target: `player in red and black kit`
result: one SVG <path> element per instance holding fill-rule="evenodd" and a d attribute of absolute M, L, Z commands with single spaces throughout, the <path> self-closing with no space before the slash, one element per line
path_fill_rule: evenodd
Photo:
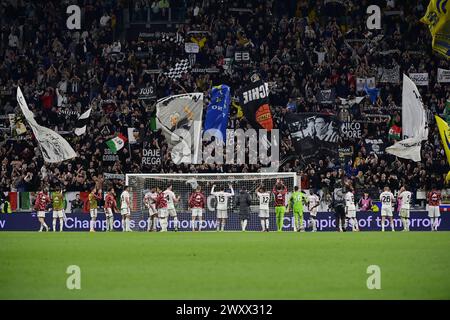
<path fill-rule="evenodd" d="M 201 191 L 201 187 L 199 186 L 198 185 L 194 192 L 190 195 L 188 202 L 188 206 L 192 209 L 192 231 L 195 231 L 195 222 L 197 216 L 199 221 L 198 225 L 198 231 L 201 231 L 202 217 L 203 208 L 204 208 L 206 201 L 206 199 L 204 195 Z"/>
<path fill-rule="evenodd" d="M 48 226 L 45 222 L 45 215 L 47 208 L 51 201 L 50 197 L 48 193 L 48 189 L 45 187 L 42 191 L 38 193 L 35 202 L 34 209 L 36 210 L 38 219 L 40 223 L 40 227 L 39 232 L 41 232 L 44 227 L 48 232 L 49 230 Z"/>
<path fill-rule="evenodd" d="M 164 193 L 158 186 L 156 189 L 157 194 L 156 201 L 156 207 L 158 211 L 159 218 L 161 228 L 161 232 L 166 232 L 168 227 L 168 219 L 167 221 L 168 215 L 168 208 L 167 210 L 168 205 L 167 200 Z"/>
<path fill-rule="evenodd" d="M 286 208 L 286 200 L 285 198 L 288 191 L 287 187 L 286 187 L 281 179 L 277 179 L 277 181 L 273 188 L 273 193 L 275 198 L 274 203 L 275 201 L 275 209 L 277 226 L 277 230 L 280 232 L 282 231 L 284 219 L 284 216 Z"/>
<path fill-rule="evenodd" d="M 107 194 L 105 198 L 105 206 L 104 204 L 106 219 L 106 231 L 113 231 L 113 213 L 118 211 L 117 207 L 117 203 L 115 197 L 115 193 L 114 188 L 111 188 Z"/>
<path fill-rule="evenodd" d="M 438 219 L 440 216 L 440 209 L 439 207 L 441 203 L 441 195 L 440 191 L 436 190 L 436 188 L 433 188 L 428 194 L 427 198 L 428 202 L 428 215 L 431 221 L 431 231 L 437 231 Z"/>

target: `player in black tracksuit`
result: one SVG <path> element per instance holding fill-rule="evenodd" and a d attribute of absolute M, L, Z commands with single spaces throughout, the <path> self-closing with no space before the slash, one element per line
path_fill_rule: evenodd
<path fill-rule="evenodd" d="M 241 225 L 242 231 L 245 231 L 246 229 L 247 224 L 250 217 L 250 212 L 251 198 L 249 194 L 244 187 L 240 191 L 239 195 L 237 195 L 236 204 L 239 208 L 239 216 L 241 221 Z"/>
<path fill-rule="evenodd" d="M 345 222 L 346 218 L 345 209 L 345 188 L 344 188 L 339 185 L 334 189 L 333 195 L 333 199 L 332 206 L 335 212 L 336 220 L 336 225 L 337 231 L 341 231 L 339 232 L 345 231 Z"/>

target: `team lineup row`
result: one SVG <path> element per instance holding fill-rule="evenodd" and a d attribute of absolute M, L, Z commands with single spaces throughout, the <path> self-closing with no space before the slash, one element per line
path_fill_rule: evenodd
<path fill-rule="evenodd" d="M 276 218 L 277 230 L 282 231 L 283 227 L 284 215 L 292 209 L 294 220 L 294 231 L 305 231 L 303 216 L 305 204 L 310 214 L 308 225 L 314 233 L 317 229 L 316 217 L 321 198 L 311 190 L 308 196 L 295 185 L 286 203 L 288 189 L 281 179 L 277 180 L 271 192 L 267 191 L 262 184 L 254 191 L 259 200 L 259 216 L 261 223 L 261 231 L 268 233 L 271 193 L 274 197 L 274 206 Z M 178 222 L 176 208 L 176 204 L 180 202 L 181 196 L 177 196 L 173 190 L 173 186 L 169 184 L 164 190 L 157 186 L 152 187 L 144 196 L 143 203 L 149 215 L 147 227 L 147 231 L 158 231 L 158 224 L 162 233 L 168 231 L 169 218 L 173 218 L 174 230 L 178 231 Z M 250 217 L 251 195 L 243 186 L 237 195 L 230 183 L 228 192 L 223 186 L 217 187 L 213 185 L 210 193 L 216 200 L 217 231 L 224 231 L 228 215 L 228 199 L 236 195 L 235 202 L 241 222 L 241 230 L 245 231 Z M 335 213 L 337 230 L 343 232 L 351 225 L 352 231 L 359 231 L 357 216 L 357 208 L 355 204 L 354 191 L 351 185 L 343 188 L 338 188 L 334 190 L 332 207 Z M 122 230 L 130 233 L 131 200 L 129 188 L 125 187 L 120 196 L 120 209 L 117 208 L 116 196 L 114 188 L 110 189 L 104 198 L 104 208 L 106 219 L 106 231 L 113 231 L 113 216 L 114 212 L 120 212 L 122 217 Z M 51 202 L 53 209 L 53 231 L 56 231 L 57 219 L 60 223 L 60 231 L 62 231 L 65 216 L 63 206 L 64 199 L 62 190 L 55 192 L 50 196 L 47 189 L 38 193 L 35 203 L 35 208 L 40 224 L 40 231 L 49 229 L 44 220 L 47 207 Z M 192 231 L 201 231 L 203 213 L 206 203 L 206 198 L 199 185 L 188 197 L 188 206 L 192 214 Z M 385 231 L 385 219 L 389 219 L 391 230 L 394 231 L 393 212 L 393 207 L 396 200 L 388 186 L 380 195 L 382 224 L 382 231 Z M 409 230 L 409 221 L 412 195 L 403 185 L 398 194 L 397 199 L 404 232 Z M 439 207 L 441 199 L 440 191 L 433 190 L 428 193 L 428 215 L 431 220 L 431 230 L 436 232 L 438 219 L 440 215 Z M 101 191 L 94 188 L 88 196 L 91 220 L 90 225 L 90 231 L 94 232 L 98 206 L 98 201 L 102 199 Z"/>

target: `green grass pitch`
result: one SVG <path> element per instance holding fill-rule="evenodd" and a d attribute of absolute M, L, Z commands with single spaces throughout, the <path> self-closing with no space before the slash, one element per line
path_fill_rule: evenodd
<path fill-rule="evenodd" d="M 333 232 L 304 233 L 210 232 L 195 233 L 187 232 L 151 233 L 135 232 L 131 233 L 73 232 L 60 233 L 0 232 L 0 299 L 450 299 L 450 232 L 384 232 L 337 233 Z M 78 265 L 81 270 L 81 290 L 68 290 L 65 282 L 69 276 L 66 272 L 68 265 Z M 381 270 L 381 290 L 369 290 L 366 283 L 369 276 L 366 269 L 370 265 L 378 265 Z"/>

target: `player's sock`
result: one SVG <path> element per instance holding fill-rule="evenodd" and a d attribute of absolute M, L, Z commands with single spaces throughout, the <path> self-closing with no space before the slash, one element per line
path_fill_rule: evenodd
<path fill-rule="evenodd" d="M 110 229 L 110 231 L 113 231 L 114 230 L 113 221 L 113 217 L 112 215 L 109 219 Z"/>
<path fill-rule="evenodd" d="M 177 217 L 174 217 L 173 221 L 174 225 L 174 229 L 177 230 L 178 230 L 178 221 Z"/>
<path fill-rule="evenodd" d="M 434 231 L 434 218 L 432 218 L 434 217 L 430 218 L 431 224 L 431 231 Z"/>
<path fill-rule="evenodd" d="M 394 227 L 394 223 L 392 219 L 391 223 L 391 227 L 392 231 L 395 231 Z"/>
<path fill-rule="evenodd" d="M 147 231 L 150 231 L 152 228 L 152 222 L 153 222 L 151 217 L 149 217 L 147 221 L 148 225 L 147 226 Z"/>
<path fill-rule="evenodd" d="M 154 216 L 153 221 L 153 226 L 152 226 L 154 231 L 157 231 L 158 221 L 158 216 Z"/>
<path fill-rule="evenodd" d="M 266 230 L 269 230 L 269 221 L 271 221 L 267 218 L 265 219 L 266 223 Z"/>
<path fill-rule="evenodd" d="M 265 231 L 266 225 L 266 220 L 265 219 L 261 219 L 261 223 L 262 231 Z"/>
<path fill-rule="evenodd" d="M 220 229 L 221 221 L 219 220 L 217 220 L 217 226 L 216 231 L 220 231 Z"/>
<path fill-rule="evenodd" d="M 62 218 L 58 219 L 60 220 L 60 232 L 64 231 L 63 230 L 64 223 L 64 219 Z"/>
<path fill-rule="evenodd" d="M 199 219 L 198 222 L 198 231 L 201 231 L 202 223 L 202 219 Z"/>
<path fill-rule="evenodd" d="M 121 221 L 122 231 L 126 231 L 126 229 L 125 220 L 123 216 Z"/>
<path fill-rule="evenodd" d="M 225 220 L 223 220 L 222 223 L 221 227 L 221 231 L 224 231 L 225 225 Z"/>
<path fill-rule="evenodd" d="M 39 231 L 42 232 L 43 228 L 43 223 L 41 223 Z"/>
<path fill-rule="evenodd" d="M 127 217 L 125 219 L 125 231 L 131 231 L 130 226 L 130 219 L 131 218 Z"/>
<path fill-rule="evenodd" d="M 53 229 L 53 231 L 56 231 L 56 219 L 54 219 L 52 223 Z"/>
<path fill-rule="evenodd" d="M 406 230 L 409 231 L 410 223 L 409 218 L 405 218 L 406 226 Z"/>

